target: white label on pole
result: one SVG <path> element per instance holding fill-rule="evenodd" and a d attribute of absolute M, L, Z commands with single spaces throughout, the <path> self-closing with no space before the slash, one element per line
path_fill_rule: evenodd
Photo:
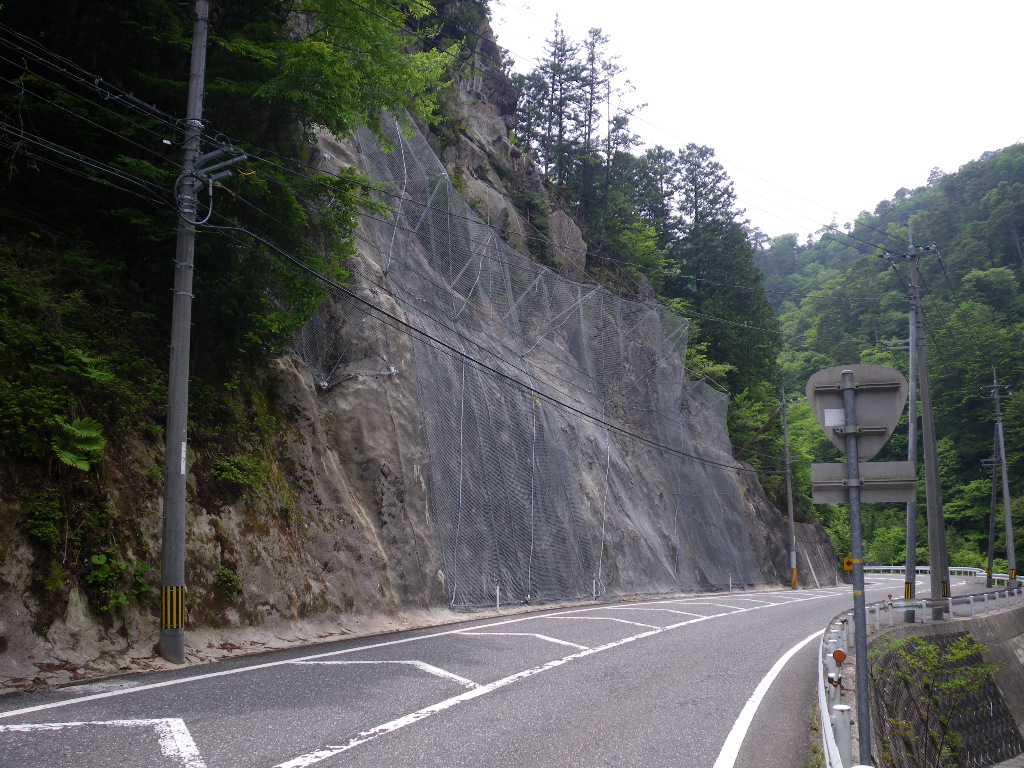
<path fill-rule="evenodd" d="M 845 413 L 844 409 L 830 409 L 826 408 L 824 411 L 824 423 L 825 427 L 843 426 L 845 422 Z"/>
<path fill-rule="evenodd" d="M 181 448 L 181 459 L 180 474 L 184 476 L 186 473 L 186 458 L 187 442 L 183 441 Z"/>

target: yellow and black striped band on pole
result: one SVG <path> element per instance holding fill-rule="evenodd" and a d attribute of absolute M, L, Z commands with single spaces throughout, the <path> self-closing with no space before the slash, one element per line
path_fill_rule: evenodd
<path fill-rule="evenodd" d="M 1017 573 L 1015 569 L 1011 569 L 1009 572 L 1009 578 L 1014 580 L 1017 579 Z"/>
<path fill-rule="evenodd" d="M 175 629 L 184 628 L 185 585 L 169 586 L 162 587 L 161 596 L 161 629 Z"/>
<path fill-rule="evenodd" d="M 906 601 L 912 598 L 912 583 L 905 583 L 904 598 Z"/>
<path fill-rule="evenodd" d="M 949 584 L 945 581 L 941 581 L 941 589 L 942 597 L 949 597 Z"/>

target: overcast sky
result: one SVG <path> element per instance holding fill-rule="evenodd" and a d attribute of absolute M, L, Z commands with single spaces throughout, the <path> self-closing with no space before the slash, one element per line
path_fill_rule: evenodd
<path fill-rule="evenodd" d="M 803 237 L 833 220 L 841 224 L 903 188 L 924 185 L 933 166 L 949 173 L 982 154 L 1024 140 L 1024 52 L 1019 42 L 1024 29 L 1024 0 L 976 0 L 970 3 L 943 0 L 550 0 L 489 0 L 498 42 L 517 58 L 516 71 L 532 70 L 553 30 L 556 13 L 570 40 L 582 41 L 591 27 L 601 27 L 635 88 L 634 101 L 649 104 L 630 125 L 648 144 L 677 149 L 689 142 L 711 146 L 733 180 L 749 220 L 771 236 L 794 231 Z"/>

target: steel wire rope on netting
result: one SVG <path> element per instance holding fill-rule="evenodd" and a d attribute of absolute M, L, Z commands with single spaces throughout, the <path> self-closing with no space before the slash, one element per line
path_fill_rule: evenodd
<path fill-rule="evenodd" d="M 643 272 L 663 274 L 665 270 L 661 267 L 647 267 L 624 260 L 585 250 L 562 245 L 557 245 L 547 238 L 543 237 L 532 237 L 506 227 L 501 227 L 496 230 L 527 240 L 539 242 L 573 253 L 597 260 L 609 262 Z M 868 246 L 872 251 L 882 247 L 847 232 L 840 232 L 836 230 L 829 230 L 823 233 L 822 239 L 826 239 L 839 243 L 831 234 L 840 236 Z M 376 190 L 381 194 L 394 198 L 400 202 L 416 202 L 409 198 L 389 190 Z M 295 169 L 286 167 L 281 170 L 315 182 L 315 179 Z M 281 159 L 288 159 L 278 153 L 262 148 L 256 147 L 255 151 L 276 156 Z M 727 287 L 750 288 L 747 286 L 739 286 L 702 279 L 706 283 Z M 764 292 L 785 295 L 802 296 L 795 293 L 762 289 Z M 538 231 L 530 221 L 520 221 Z M 424 206 L 425 210 L 438 210 L 428 204 Z M 257 158 L 253 160 L 267 162 L 264 158 Z M 820 297 L 804 295 L 815 299 Z M 862 253 L 869 252 L 856 248 Z M 869 299 L 875 297 L 855 297 Z M 223 138 L 223 134 L 216 135 Z M 634 282 L 639 289 L 639 284 Z M 457 215 L 447 212 L 453 216 Z M 629 277 L 627 273 L 623 276 Z"/>
<path fill-rule="evenodd" d="M 403 334 L 413 334 L 435 345 L 445 354 L 457 359 L 466 359 L 471 365 L 520 387 L 555 406 L 598 425 L 607 427 L 626 437 L 700 463 L 752 474 L 757 473 L 732 464 L 709 460 L 699 456 L 678 451 L 605 420 L 526 384 L 484 362 L 456 349 L 442 340 L 398 317 L 328 277 L 319 273 L 294 256 L 243 227 L 206 225 L 208 229 L 239 232 L 262 243 L 279 256 L 284 263 L 308 274 L 312 279 L 343 297 L 350 299 L 353 305 L 369 314 L 376 313 L 381 316 L 380 322 Z M 224 235 L 240 244 L 244 242 L 230 235 Z"/>
<path fill-rule="evenodd" d="M 673 345 L 673 339 L 679 334 L 688 334 L 688 325 L 680 324 L 675 330 L 668 334 L 659 342 L 657 346 L 668 346 L 667 350 L 651 363 L 650 367 L 635 380 L 632 384 L 610 399 L 609 402 L 625 397 L 636 387 L 647 380 L 651 373 L 659 369 L 662 362 L 674 354 L 685 360 L 685 340 L 682 356 L 679 349 Z M 660 323 L 661 318 L 655 313 Z M 680 368 L 684 369 L 682 363 Z"/>
<path fill-rule="evenodd" d="M 531 237 L 516 230 L 505 227 L 496 228 L 491 227 L 507 234 L 524 240 L 544 243 L 549 246 L 590 258 L 611 262 L 641 271 L 661 273 L 663 270 L 659 267 L 646 267 L 612 257 L 602 255 L 588 251 L 557 244 L 545 237 Z M 423 205 L 410 198 L 399 196 L 396 192 L 378 188 L 377 193 L 406 202 L 411 202 L 417 205 Z M 324 184 L 316 179 L 294 168 L 284 167 L 280 169 L 291 174 L 300 176 L 306 180 L 316 183 Z M 260 152 L 265 155 L 275 156 L 280 159 L 289 160 L 280 154 L 264 148 L 253 147 L 253 152 Z M 442 211 L 454 218 L 459 216 L 446 210 L 433 207 L 429 202 L 423 206 L 425 212 Z M 629 279 L 641 293 L 643 287 L 627 273 L 620 271 L 620 275 Z M 520 219 L 520 223 L 530 226 L 535 232 L 539 232 L 532 222 Z M 265 159 L 257 156 L 250 158 L 257 162 L 269 162 Z M 247 147 L 254 146 L 247 142 L 237 142 Z M 223 134 L 217 134 L 218 137 L 225 138 Z M 445 173 L 445 180 L 450 183 Z M 469 218 L 464 216 L 460 218 Z"/>
<path fill-rule="evenodd" d="M 400 142 L 399 147 L 401 153 L 403 174 L 402 193 L 403 197 L 410 182 L 406 159 L 405 142 Z M 397 228 L 392 231 L 392 239 L 388 250 L 386 263 L 381 267 L 385 278 L 389 272 L 391 261 L 393 255 L 398 232 Z M 403 202 L 402 197 L 397 197 L 398 201 L 398 209 L 395 213 L 396 220 L 401 219 L 403 215 Z"/>
<path fill-rule="evenodd" d="M 349 263 L 346 267 L 349 271 L 360 276 L 370 285 L 386 293 L 400 303 L 407 309 L 430 319 L 436 320 L 422 309 L 402 297 L 375 283 L 370 276 Z M 502 362 L 507 364 L 532 378 L 532 374 L 512 364 L 504 357 L 499 357 L 498 354 L 450 327 L 449 332 L 466 342 L 495 357 Z M 284 227 L 294 235 L 300 234 L 278 219 L 268 214 L 257 206 L 240 195 L 236 195 L 235 199 L 268 216 L 270 220 Z M 510 355 L 518 357 L 522 354 L 507 346 L 503 340 L 498 339 L 497 343 Z M 551 373 L 553 377 L 567 384 L 576 385 L 576 382 Z M 584 403 L 570 393 L 559 391 L 562 395 L 576 401 L 583 407 Z M 365 242 L 371 247 L 375 247 L 373 243 L 357 233 L 357 237 Z M 569 361 L 562 358 L 557 358 L 561 362 L 575 368 Z M 581 369 L 577 369 L 582 375 L 587 376 L 586 372 Z M 223 215 L 216 213 L 216 218 L 225 219 Z M 508 327 L 509 332 L 515 330 Z M 379 222 L 388 223 L 378 219 Z"/>
<path fill-rule="evenodd" d="M 530 265 L 539 271 L 542 270 L 547 274 L 551 274 L 552 278 L 576 286 L 580 284 L 562 277 L 553 272 L 542 265 L 538 265 L 533 262 L 521 257 L 522 263 Z M 581 373 L 586 376 L 591 375 L 582 369 L 576 364 L 558 355 L 554 355 L 548 349 L 547 353 L 551 355 L 556 359 Z M 380 224 L 388 226 L 392 226 L 392 222 L 364 214 L 364 216 Z M 323 211 L 323 206 L 311 200 L 300 195 L 299 199 L 308 204 L 319 208 Z M 364 274 L 355 266 L 349 264 L 347 268 L 355 274 L 359 274 L 369 281 L 369 276 Z M 382 286 L 377 287 L 403 303 L 407 303 L 406 301 Z M 504 341 L 499 338 L 498 343 L 509 350 L 510 354 L 514 354 L 520 356 L 525 354 L 508 348 Z M 593 296 L 595 292 L 607 293 L 607 289 L 597 285 L 588 297 Z M 520 329 L 500 323 L 507 330 L 513 334 L 518 333 Z M 380 246 L 376 246 L 362 236 L 357 233 L 357 237 L 378 250 L 380 250 Z M 235 196 L 242 202 L 259 210 L 258 207 L 244 198 Z M 573 306 L 566 309 L 567 314 L 566 319 L 571 316 L 571 313 L 577 310 L 578 306 Z M 556 375 L 556 377 L 570 384 L 576 383 Z M 422 310 L 410 304 L 410 308 L 418 312 L 422 312 Z M 432 235 L 426 235 L 427 238 L 435 241 L 438 239 Z M 272 217 L 270 218 L 285 227 L 284 223 Z M 513 262 L 504 261 L 503 264 L 510 266 Z M 419 271 L 407 265 L 406 268 L 415 271 Z M 619 297 L 614 297 L 619 301 L 627 301 Z M 536 344 L 528 352 L 532 351 L 537 346 Z M 429 276 L 424 276 L 428 279 L 433 279 Z M 548 332 L 553 329 L 558 326 L 553 326 Z M 538 344 L 542 340 L 538 337 Z M 513 255 L 519 256 L 517 253 Z M 471 343 L 477 344 L 475 341 Z M 293 233 L 295 232 L 289 228 Z M 424 273 L 418 272 L 422 275 Z"/>
<path fill-rule="evenodd" d="M 654 500 L 648 497 L 648 483 L 640 483 L 633 469 L 635 461 L 626 461 L 625 467 L 630 483 L 629 488 L 637 497 L 631 509 L 646 509 L 648 513 L 645 520 L 633 522 L 635 527 L 640 528 L 639 523 L 645 523 L 648 528 L 643 538 L 671 578 L 674 585 L 678 586 L 678 573 L 676 569 L 676 559 L 672 555 L 673 546 L 677 551 L 679 543 L 670 536 L 666 542 L 664 531 L 669 527 L 661 525 L 666 521 L 666 505 L 650 502 Z M 659 442 L 668 445 L 673 444 L 668 420 L 656 411 L 650 411 L 644 414 L 647 430 L 656 436 Z M 674 462 L 665 462 L 670 490 L 674 500 L 678 500 Z M 652 390 L 652 382 L 645 382 L 644 386 L 648 389 L 648 401 L 657 401 L 658 397 Z M 675 507 L 672 512 L 674 522 Z M 660 545 L 656 550 L 654 544 Z"/>

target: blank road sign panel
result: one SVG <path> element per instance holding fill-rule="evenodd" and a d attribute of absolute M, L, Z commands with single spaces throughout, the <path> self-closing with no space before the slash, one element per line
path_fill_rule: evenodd
<path fill-rule="evenodd" d="M 860 478 L 860 501 L 864 503 L 893 502 L 907 502 L 914 499 L 917 487 L 915 467 L 910 461 L 896 462 L 859 462 L 858 467 Z M 849 500 L 847 476 L 849 466 L 844 463 L 813 463 L 811 467 L 812 473 L 812 503 L 848 504 Z"/>

